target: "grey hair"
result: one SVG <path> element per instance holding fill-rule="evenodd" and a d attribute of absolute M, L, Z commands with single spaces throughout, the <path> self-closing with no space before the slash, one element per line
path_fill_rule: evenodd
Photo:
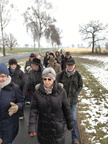
<path fill-rule="evenodd" d="M 42 73 L 42 76 L 47 75 L 49 73 L 50 73 L 56 77 L 56 73 L 55 70 L 51 67 L 47 67 L 49 68 L 45 68 Z"/>

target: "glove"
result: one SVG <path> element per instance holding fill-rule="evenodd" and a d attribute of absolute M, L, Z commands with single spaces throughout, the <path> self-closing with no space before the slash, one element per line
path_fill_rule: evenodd
<path fill-rule="evenodd" d="M 18 105 L 14 104 L 16 103 L 10 102 L 11 107 L 9 108 L 8 113 L 9 111 L 9 116 L 11 116 L 18 111 Z"/>
<path fill-rule="evenodd" d="M 1 138 L 0 139 L 0 144 L 2 144 L 2 142 L 3 142 Z"/>
<path fill-rule="evenodd" d="M 36 136 L 36 132 L 30 132 L 30 135 L 31 137 Z"/>

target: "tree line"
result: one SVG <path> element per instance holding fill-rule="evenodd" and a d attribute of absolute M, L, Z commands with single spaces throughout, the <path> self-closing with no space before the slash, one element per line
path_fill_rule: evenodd
<path fill-rule="evenodd" d="M 49 43 L 51 43 L 52 47 L 57 46 L 59 47 L 62 43 L 61 42 L 61 36 L 62 30 L 59 29 L 56 25 L 57 20 L 51 15 L 50 10 L 54 9 L 52 3 L 48 2 L 45 0 L 34 0 L 32 4 L 33 5 L 30 5 L 22 15 L 24 19 L 24 23 L 26 27 L 28 33 L 30 34 L 33 41 L 34 48 L 36 47 L 36 43 L 38 44 L 39 52 L 40 54 L 41 40 L 43 36 L 47 41 Z M 81 33 L 82 37 L 83 40 L 88 42 L 88 46 L 91 46 L 92 48 L 92 53 L 94 53 L 96 48 L 99 47 L 101 42 L 103 41 L 107 44 L 104 46 L 108 47 L 107 36 L 107 34 L 108 24 L 104 25 L 98 20 L 92 20 L 87 23 L 88 24 L 79 25 L 79 32 Z M 5 29 L 8 25 L 11 20 L 12 16 L 12 10 L 13 12 L 15 8 L 13 4 L 11 4 L 9 0 L 0 0 L 0 32 L 1 30 L 0 39 L 0 47 L 2 47 L 3 51 L 3 56 L 7 55 L 6 54 L 6 47 L 8 47 L 12 50 L 13 47 L 17 45 L 18 45 L 17 39 L 14 37 L 12 33 L 7 34 L 5 33 Z"/>
<path fill-rule="evenodd" d="M 29 32 L 33 40 L 34 49 L 36 45 L 36 41 L 38 44 L 39 51 L 40 53 L 41 39 L 44 36 L 48 42 L 50 42 L 52 46 L 57 45 L 57 46 L 61 45 L 61 36 L 60 38 L 61 30 L 57 27 L 56 26 L 56 19 L 52 17 L 49 10 L 53 8 L 52 3 L 48 2 L 45 0 L 35 0 L 33 3 L 33 5 L 29 6 L 25 12 L 22 15 L 24 19 L 24 22 L 26 26 L 27 30 L 27 32 Z M 6 54 L 6 49 L 4 48 L 9 47 L 12 51 L 13 46 L 17 45 L 18 44 L 16 38 L 10 33 L 8 36 L 5 32 L 5 29 L 8 25 L 11 20 L 12 12 L 13 8 L 14 10 L 14 5 L 12 4 L 10 4 L 9 0 L 0 0 L 0 28 L 1 33 L 0 38 L 0 45 L 2 46 L 3 52 L 4 57 Z"/>

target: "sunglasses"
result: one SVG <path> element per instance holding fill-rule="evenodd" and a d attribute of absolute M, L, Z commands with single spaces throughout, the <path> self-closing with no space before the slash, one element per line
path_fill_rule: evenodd
<path fill-rule="evenodd" d="M 53 79 L 49 78 L 45 78 L 42 80 L 47 81 L 45 80 L 51 81 Z"/>

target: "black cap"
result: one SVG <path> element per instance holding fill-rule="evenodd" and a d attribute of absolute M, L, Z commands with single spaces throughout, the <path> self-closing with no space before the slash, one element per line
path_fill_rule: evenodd
<path fill-rule="evenodd" d="M 35 57 L 32 61 L 32 64 L 38 65 L 42 64 L 41 63 L 40 59 L 36 58 Z"/>
<path fill-rule="evenodd" d="M 31 53 L 29 57 L 35 57 L 34 53 Z"/>
<path fill-rule="evenodd" d="M 72 58 L 70 59 L 68 59 L 66 63 L 68 65 L 74 65 L 75 63 L 74 59 Z"/>

